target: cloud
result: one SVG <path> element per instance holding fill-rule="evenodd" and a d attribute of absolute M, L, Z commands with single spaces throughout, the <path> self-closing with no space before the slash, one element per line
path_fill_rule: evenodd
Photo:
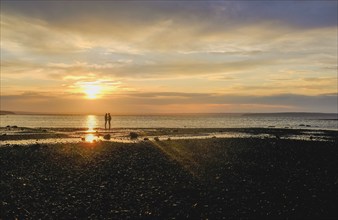
<path fill-rule="evenodd" d="M 303 29 L 281 21 L 277 22 L 266 19 L 259 19 L 255 22 L 243 21 L 236 16 L 235 24 L 224 23 L 224 17 L 231 21 L 227 16 L 225 12 L 238 8 L 240 16 L 244 14 L 242 5 L 226 4 L 222 19 L 212 16 L 204 21 L 197 16 L 185 17 L 185 13 L 181 9 L 172 15 L 164 9 L 174 12 L 175 5 L 169 3 L 149 4 L 151 7 L 158 8 L 162 11 L 151 14 L 142 14 L 149 11 L 143 3 L 131 8 L 129 4 L 101 2 L 108 7 L 99 7 L 87 2 L 81 5 L 81 10 L 75 10 L 77 3 L 69 3 L 70 7 L 64 10 L 64 3 L 30 3 L 25 9 L 20 5 L 7 3 L 1 20 L 2 34 L 2 51 L 22 56 L 27 55 L 37 59 L 45 59 L 45 55 L 49 55 L 53 60 L 74 60 L 80 57 L 87 57 L 87 59 L 78 61 L 92 63 L 88 58 L 109 60 L 109 54 L 119 56 L 117 59 L 129 59 L 133 55 L 141 55 L 161 60 L 162 56 L 180 57 L 177 52 L 189 59 L 225 59 L 233 63 L 247 58 L 258 57 L 264 59 L 271 57 L 282 59 L 287 63 L 291 58 L 306 60 L 309 55 L 317 54 L 314 59 L 325 50 L 325 55 L 330 50 L 330 55 L 335 55 L 336 34 L 336 27 L 328 26 Z M 191 6 L 183 4 L 184 8 L 197 12 L 213 14 L 213 4 L 204 4 Z M 91 6 L 94 16 L 89 16 L 85 13 Z M 128 16 L 117 9 L 120 7 L 129 11 Z M 53 16 L 45 13 L 50 10 L 53 5 Z M 267 4 L 267 7 L 284 7 Z M 256 10 L 260 10 L 254 5 L 250 4 Z M 203 12 L 204 7 L 208 8 L 207 12 Z M 43 7 L 46 11 L 38 11 Z M 54 13 L 60 10 L 60 14 Z M 111 9 L 117 13 L 111 13 Z"/>
<path fill-rule="evenodd" d="M 296 25 L 300 28 L 307 28 L 329 26 L 335 26 L 337 23 L 336 19 L 337 11 L 337 2 L 333 1 L 294 1 L 290 2 L 280 1 L 274 1 L 270 2 L 264 1 L 197 1 L 191 2 L 153 1 L 130 2 L 126 1 L 97 1 L 93 2 L 89 1 L 79 3 L 75 1 L 59 2 L 61 1 L 30 1 L 20 2 L 6 1 L 1 4 L 5 10 L 13 13 L 14 12 L 26 15 L 34 15 L 39 18 L 42 18 L 50 22 L 63 22 L 82 19 L 88 17 L 88 14 L 101 20 L 114 21 L 120 18 L 120 22 L 126 21 L 135 23 L 137 25 L 161 19 L 173 19 L 187 23 L 196 22 L 203 22 L 207 16 L 214 23 L 221 23 L 229 25 L 236 22 L 241 24 L 250 22 L 255 23 L 264 20 L 274 20 Z"/>
<path fill-rule="evenodd" d="M 251 111 L 255 109 L 258 111 L 266 111 L 270 110 L 279 111 L 303 111 L 307 109 L 312 109 L 312 111 L 325 112 L 337 112 L 337 94 L 324 94 L 315 96 L 311 96 L 292 94 L 283 94 L 268 96 L 248 96 L 229 94 L 201 93 L 180 93 L 176 92 L 170 93 L 136 93 L 130 92 L 122 94 L 115 94 L 106 99 L 98 100 L 80 100 L 73 97 L 63 98 L 57 95 L 24 93 L 20 95 L 2 97 L 3 109 L 29 111 L 34 109 L 34 105 L 40 105 L 39 112 L 52 112 L 57 110 L 64 111 L 72 109 L 72 112 L 84 113 L 95 112 L 100 112 L 100 109 L 111 109 L 116 113 L 121 113 L 122 110 L 131 113 L 139 113 L 150 109 L 147 113 L 164 112 L 168 113 L 181 112 L 196 112 L 222 112 L 241 111 L 239 112 Z"/>
<path fill-rule="evenodd" d="M 20 54 L 27 52 L 46 55 L 47 54 L 63 54 L 80 52 L 89 47 L 87 43 L 79 36 L 67 31 L 63 31 L 57 30 L 44 21 L 31 18 L 27 18 L 19 16 L 12 16 L 7 14 L 1 15 L 1 26 L 2 50 L 13 52 Z"/>
<path fill-rule="evenodd" d="M 302 80 L 310 82 L 316 82 L 314 83 L 318 82 L 316 83 L 323 82 L 331 82 L 337 80 L 337 78 L 335 77 L 310 77 L 308 78 L 303 78 Z"/>
<path fill-rule="evenodd" d="M 189 93 L 167 92 L 165 93 L 161 92 L 159 93 L 139 93 L 119 94 L 119 96 L 123 96 L 124 98 L 128 98 L 130 102 L 136 103 L 157 104 L 262 104 L 262 105 L 266 104 L 283 105 L 296 106 L 300 103 L 308 105 L 312 105 L 319 102 L 326 105 L 330 102 L 334 104 L 338 101 L 333 99 L 338 96 L 330 95 L 317 95 L 313 96 L 293 94 L 281 94 L 265 96 L 245 95 L 226 94 L 214 93 Z"/>
<path fill-rule="evenodd" d="M 70 6 L 66 11 L 63 3 L 46 4 L 42 3 L 32 3 L 26 8 L 16 4 L 5 4 L 2 19 L 2 27 L 3 31 L 2 38 L 7 41 L 3 44 L 8 45 L 8 49 L 25 48 L 37 53 L 73 53 L 86 51 L 93 48 L 101 47 L 116 53 L 139 54 L 155 51 L 180 51 L 187 53 L 198 51 L 205 53 L 225 54 L 229 53 L 245 55 L 256 54 L 275 41 L 280 41 L 289 45 L 283 49 L 293 48 L 296 31 L 304 43 L 308 39 L 315 39 L 311 30 L 333 29 L 332 25 L 316 26 L 310 29 L 301 29 L 288 20 L 281 17 L 275 20 L 267 19 L 255 19 L 255 23 L 249 19 L 240 20 L 240 16 L 229 17 L 226 12 L 239 7 L 234 4 L 227 4 L 226 10 L 221 13 L 221 18 L 213 15 L 215 8 L 207 4 L 195 4 L 191 6 L 182 3 L 183 9 L 169 3 L 154 4 L 150 3 L 137 4 L 132 7 L 128 4 L 118 3 L 100 2 L 107 8 L 87 2 L 81 5 L 80 11 L 76 3 L 66 3 Z M 239 15 L 246 17 L 246 10 L 252 7 L 260 11 L 254 4 L 247 6 L 240 4 Z M 188 16 L 184 9 L 203 14 L 209 18 L 203 20 L 201 16 Z M 263 5 L 266 11 L 270 7 L 282 10 L 284 5 L 276 6 L 269 4 Z M 54 17 L 45 13 L 51 10 L 53 6 Z M 152 7 L 159 10 L 146 15 Z M 308 15 L 309 21 L 319 20 Z M 118 8 L 128 10 L 128 15 Z M 91 12 L 92 16 L 88 16 L 87 10 Z M 42 7 L 47 11 L 38 11 Z M 301 11 L 301 7 L 307 7 L 303 5 L 297 10 Z M 250 12 L 251 16 L 257 17 Z M 54 13 L 60 10 L 59 14 Z M 35 9 L 31 5 L 36 5 Z M 149 10 L 146 5 L 150 6 Z"/>
<path fill-rule="evenodd" d="M 266 79 L 266 81 L 261 80 L 261 84 L 254 82 L 250 81 L 247 83 L 241 83 L 237 82 L 230 85 L 225 88 L 220 89 L 217 91 L 222 92 L 231 93 L 235 91 L 239 94 L 252 94 L 252 93 L 260 95 L 269 94 L 277 94 L 284 93 L 288 92 L 297 93 L 301 95 L 315 95 L 323 93 L 329 93 L 337 90 L 337 78 L 331 77 L 324 78 L 318 77 L 312 78 L 304 78 L 306 79 L 299 78 L 295 78 L 279 79 L 281 78 L 273 79 Z"/>
<path fill-rule="evenodd" d="M 328 94 L 337 91 L 336 71 L 337 63 L 337 21 L 336 2 L 265 2 L 237 2 L 233 1 L 217 2 L 173 2 L 169 1 L 129 2 L 114 1 L 90 2 L 38 1 L 16 2 L 4 1 L 1 10 L 1 96 L 17 95 L 25 91 L 48 92 L 52 91 L 61 96 L 57 101 L 61 103 L 68 103 L 68 98 L 83 97 L 78 87 L 84 83 L 98 83 L 108 88 L 103 99 L 110 97 L 118 103 L 124 103 L 124 107 L 139 105 L 146 109 L 151 106 L 177 105 L 204 106 L 209 109 L 224 109 L 230 105 L 257 106 L 278 106 L 282 109 L 300 105 L 286 101 L 278 95 L 292 92 L 290 100 L 311 100 L 315 103 L 327 104 L 327 108 L 332 109 L 332 104 L 324 102 L 321 94 Z M 273 97 L 281 103 L 267 101 L 262 97 Z M 300 101 L 306 107 L 316 109 L 320 107 Z M 100 106 L 107 106 L 101 102 Z"/>
<path fill-rule="evenodd" d="M 30 72 L 38 70 L 43 71 L 45 75 L 52 75 L 60 78 L 81 77 L 87 75 L 94 75 L 104 77 L 114 77 L 122 79 L 145 78 L 174 78 L 182 76 L 211 75 L 222 73 L 231 73 L 252 70 L 261 66 L 271 65 L 276 61 L 270 60 L 252 60 L 248 59 L 239 61 L 229 62 L 209 62 L 201 60 L 193 60 L 189 58 L 185 60 L 178 60 L 180 59 L 169 61 L 163 60 L 157 63 L 135 63 L 130 60 L 119 60 L 106 63 L 89 63 L 85 62 L 63 63 L 55 63 L 41 64 L 23 61 L 17 61 L 13 62 L 9 61 L 5 61 L 2 67 L 5 75 L 14 73 L 18 74 L 20 73 L 24 74 Z"/>

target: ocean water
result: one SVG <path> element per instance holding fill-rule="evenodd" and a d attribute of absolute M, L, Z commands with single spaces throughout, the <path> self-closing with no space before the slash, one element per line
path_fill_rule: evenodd
<path fill-rule="evenodd" d="M 337 114 L 322 114 L 318 115 L 314 114 L 277 115 L 252 115 L 230 114 L 184 114 L 180 115 L 144 115 L 116 116 L 112 115 L 111 128 L 118 128 L 191 128 L 239 128 L 258 127 L 265 128 L 269 127 L 302 129 L 300 128 L 313 129 L 321 129 L 338 130 L 338 120 L 332 120 L 337 118 Z M 86 128 L 90 129 L 99 128 L 104 128 L 104 115 L 0 115 L 0 126 L 4 127 L 8 125 L 11 126 L 39 128 Z"/>

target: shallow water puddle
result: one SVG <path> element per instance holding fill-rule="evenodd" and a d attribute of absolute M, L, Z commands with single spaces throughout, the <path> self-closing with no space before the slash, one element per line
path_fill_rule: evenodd
<path fill-rule="evenodd" d="M 1 146 L 16 145 L 29 145 L 38 143 L 41 144 L 50 144 L 71 143 L 75 143 L 84 142 L 93 143 L 106 141 L 126 143 L 133 143 L 142 141 L 144 138 L 148 138 L 148 140 L 153 140 L 157 137 L 160 141 L 167 140 L 197 139 L 218 138 L 262 138 L 260 139 L 274 138 L 296 140 L 302 140 L 325 141 L 331 141 L 325 136 L 313 136 L 310 134 L 320 134 L 320 132 L 310 132 L 306 134 L 294 135 L 287 135 L 279 137 L 269 134 L 254 134 L 239 132 L 215 132 L 211 133 L 195 134 L 165 135 L 152 136 L 148 136 L 140 137 L 136 139 L 129 139 L 129 131 L 119 132 L 113 132 L 111 133 L 107 132 L 103 133 L 91 132 L 75 132 L 71 134 L 67 133 L 69 137 L 57 138 L 43 138 L 39 139 L 35 138 L 29 138 L 29 135 L 20 135 L 21 139 L 17 140 L 5 140 L 1 141 Z M 109 134 L 110 138 L 105 139 L 104 136 Z"/>

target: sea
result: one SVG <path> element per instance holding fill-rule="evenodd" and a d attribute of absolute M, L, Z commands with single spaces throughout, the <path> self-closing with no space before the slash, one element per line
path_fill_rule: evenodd
<path fill-rule="evenodd" d="M 178 114 L 156 115 L 112 115 L 111 127 L 114 128 L 258 128 L 281 128 L 304 129 L 315 129 L 338 130 L 338 114 L 292 113 L 281 113 L 279 114 Z M 12 126 L 38 128 L 82 128 L 97 129 L 104 128 L 104 115 L 24 115 L 15 114 L 11 115 L 0 115 L 0 127 Z"/>

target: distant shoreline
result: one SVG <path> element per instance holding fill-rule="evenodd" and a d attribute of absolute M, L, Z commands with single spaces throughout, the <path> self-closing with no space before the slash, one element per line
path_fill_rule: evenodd
<path fill-rule="evenodd" d="M 15 113 L 11 111 L 0 111 L 0 115 L 14 115 Z"/>

